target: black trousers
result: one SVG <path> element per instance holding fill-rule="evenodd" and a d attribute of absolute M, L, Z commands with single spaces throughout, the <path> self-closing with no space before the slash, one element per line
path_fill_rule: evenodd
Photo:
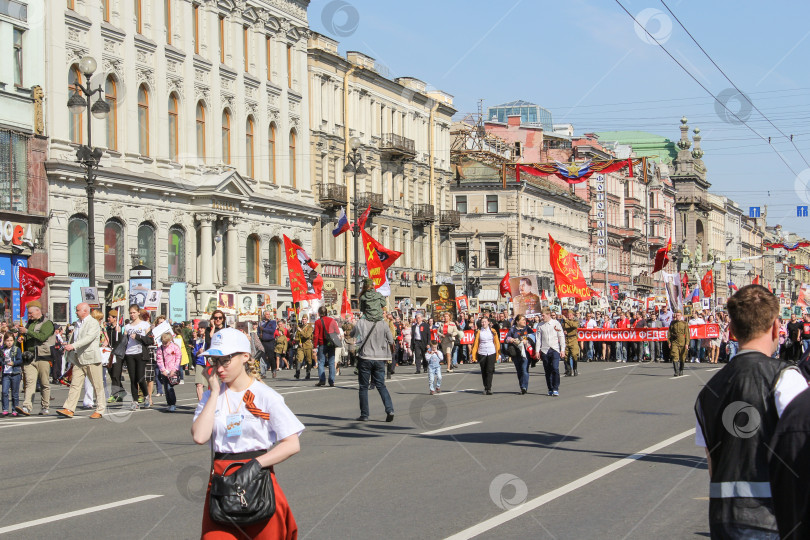
<path fill-rule="evenodd" d="M 277 371 L 278 367 L 278 363 L 277 358 L 275 351 L 275 347 L 276 343 L 274 339 L 271 341 L 261 341 L 265 354 L 266 362 L 270 370 L 273 372 Z"/>
<path fill-rule="evenodd" d="M 486 355 L 477 354 L 477 359 L 480 366 L 484 389 L 486 391 L 491 391 L 492 383 L 495 367 L 496 354 Z"/>
<path fill-rule="evenodd" d="M 122 385 L 123 358 L 113 357 L 111 354 L 111 358 L 115 358 L 115 362 L 108 368 L 111 384 L 111 395 L 115 396 L 126 395 Z"/>
<path fill-rule="evenodd" d="M 413 347 L 415 362 L 417 370 L 417 373 L 420 372 L 420 368 L 427 372 L 427 362 L 425 356 L 425 346 L 420 342 L 414 344 Z"/>
<path fill-rule="evenodd" d="M 145 378 L 145 372 L 146 360 L 141 352 L 140 354 L 125 355 L 124 360 L 130 380 L 132 401 L 137 403 L 139 391 L 139 387 L 144 396 L 148 396 L 147 384 Z"/>

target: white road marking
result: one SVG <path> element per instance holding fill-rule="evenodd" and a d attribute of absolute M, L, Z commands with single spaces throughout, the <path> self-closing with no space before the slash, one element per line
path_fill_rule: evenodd
<path fill-rule="evenodd" d="M 679 379 L 681 378 L 691 376 L 688 374 L 682 374 L 684 375 L 669 377 L 669 379 Z"/>
<path fill-rule="evenodd" d="M 442 391 L 435 395 L 437 395 L 441 396 L 442 395 L 447 395 L 456 393 L 469 392 L 473 391 L 475 389 L 466 389 L 464 390 L 450 391 L 446 392 Z"/>
<path fill-rule="evenodd" d="M 536 509 L 545 504 L 595 481 L 644 457 L 694 434 L 696 428 L 692 428 L 615 462 L 552 491 L 528 501 L 518 506 L 453 535 L 445 540 L 465 540 L 475 537 Z"/>
<path fill-rule="evenodd" d="M 618 392 L 614 390 L 611 391 L 609 391 L 591 395 L 585 396 L 587 398 L 591 398 L 598 397 L 614 393 Z"/>
<path fill-rule="evenodd" d="M 73 511 L 35 520 L 20 523 L 0 528 L 0 535 L 11 532 L 57 521 L 101 511 L 161 497 L 164 495 L 153 494 L 133 498 L 79 510 Z"/>
<path fill-rule="evenodd" d="M 708 372 L 712 372 L 717 371 L 723 368 L 721 367 L 716 367 L 718 368 L 714 368 L 706 370 Z"/>
<path fill-rule="evenodd" d="M 479 424 L 482 422 L 480 421 L 472 421 L 474 422 L 469 422 L 439 429 L 418 434 L 421 435 L 432 435 L 452 430 L 469 426 Z"/>
<path fill-rule="evenodd" d="M 625 365 L 614 367 L 604 369 L 605 371 L 610 370 L 620 369 L 629 367 L 633 367 L 633 364 L 627 364 L 629 365 Z"/>

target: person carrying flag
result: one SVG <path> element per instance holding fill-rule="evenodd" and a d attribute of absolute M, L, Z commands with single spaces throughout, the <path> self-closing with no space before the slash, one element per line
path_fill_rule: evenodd
<path fill-rule="evenodd" d="M 670 356 L 675 374 L 675 376 L 681 376 L 683 373 L 683 368 L 687 352 L 687 347 L 689 343 L 689 325 L 684 321 L 683 312 L 680 310 L 675 310 L 675 320 L 670 324 L 667 336 L 667 342 L 669 346 Z"/>

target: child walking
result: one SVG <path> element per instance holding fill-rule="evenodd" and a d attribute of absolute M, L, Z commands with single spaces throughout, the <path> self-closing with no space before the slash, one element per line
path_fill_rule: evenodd
<path fill-rule="evenodd" d="M 180 347 L 175 343 L 171 332 L 166 332 L 160 336 L 161 346 L 156 349 L 156 362 L 159 369 L 159 376 L 164 387 L 168 408 L 168 412 L 176 412 L 176 396 L 172 382 L 170 379 L 173 373 L 180 370 L 182 353 Z"/>
<path fill-rule="evenodd" d="M 443 360 L 443 355 L 438 349 L 438 342 L 435 340 L 431 340 L 429 344 L 428 349 L 425 354 L 425 360 L 427 361 L 428 367 L 429 390 L 431 395 L 442 392 L 440 388 L 442 379 L 441 369 L 440 365 Z"/>
<path fill-rule="evenodd" d="M 2 355 L 0 358 L 2 362 L 2 416 L 5 417 L 9 415 L 9 395 L 11 396 L 12 404 L 12 409 L 11 416 L 18 416 L 15 409 L 19 407 L 19 389 L 22 376 L 22 369 L 23 363 L 21 350 L 15 343 L 14 335 L 10 333 L 6 333 L 3 338 Z"/>

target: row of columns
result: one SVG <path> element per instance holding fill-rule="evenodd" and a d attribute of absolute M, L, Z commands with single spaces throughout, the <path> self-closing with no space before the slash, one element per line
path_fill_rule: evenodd
<path fill-rule="evenodd" d="M 214 276 L 213 271 L 216 263 L 221 261 L 221 257 L 214 257 L 213 246 L 215 229 L 214 224 L 218 219 L 223 221 L 226 227 L 225 231 L 227 248 L 226 259 L 227 276 L 226 287 L 234 290 L 238 289 L 240 272 L 239 263 L 239 251 L 238 220 L 237 216 L 223 216 L 215 214 L 197 214 L 196 218 L 200 223 L 200 278 L 199 289 L 203 291 L 215 291 Z"/>

